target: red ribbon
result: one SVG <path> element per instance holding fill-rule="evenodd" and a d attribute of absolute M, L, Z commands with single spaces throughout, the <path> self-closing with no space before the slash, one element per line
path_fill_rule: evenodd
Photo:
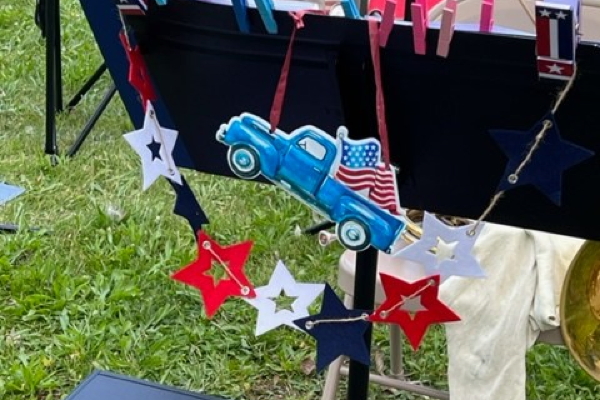
<path fill-rule="evenodd" d="M 390 155 L 388 134 L 386 121 L 385 102 L 382 82 L 380 60 L 380 45 L 379 22 L 373 19 L 368 19 L 369 29 L 369 35 L 372 61 L 374 69 L 376 92 L 376 109 L 379 135 L 382 147 L 382 158 L 387 168 L 390 162 Z"/>
<path fill-rule="evenodd" d="M 131 47 L 125 32 L 121 31 L 119 35 L 122 44 L 125 50 L 129 64 L 128 82 L 135 88 L 140 96 L 143 105 L 143 109 L 146 110 L 147 101 L 154 101 L 157 97 L 151 82 L 147 69 L 140 51 L 139 46 Z"/>
<path fill-rule="evenodd" d="M 275 93 L 270 114 L 271 133 L 273 133 L 277 128 L 280 122 L 283 104 L 284 103 L 290 67 L 292 52 L 297 30 L 304 27 L 303 17 L 306 13 L 306 11 L 298 11 L 296 12 L 288 12 L 294 21 L 294 26 L 290 38 L 283 66 L 282 67 L 280 76 Z"/>

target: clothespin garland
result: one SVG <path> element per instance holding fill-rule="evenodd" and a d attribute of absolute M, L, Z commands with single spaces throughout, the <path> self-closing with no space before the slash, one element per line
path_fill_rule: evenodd
<path fill-rule="evenodd" d="M 482 32 L 491 33 L 493 28 L 494 22 L 493 16 L 494 12 L 495 0 L 482 0 L 480 20 L 480 26 L 479 30 Z"/>
<path fill-rule="evenodd" d="M 426 38 L 428 26 L 428 21 L 426 0 L 415 0 L 411 5 L 412 28 L 413 36 L 414 50 L 416 54 L 422 55 L 426 55 Z"/>
<path fill-rule="evenodd" d="M 447 0 L 443 10 L 438 42 L 437 49 L 437 55 L 446 58 L 448 55 L 455 28 L 455 22 L 457 10 L 457 0 Z"/>
<path fill-rule="evenodd" d="M 145 0 L 119 0 L 119 3 L 117 4 L 117 8 L 120 14 L 120 15 L 135 16 L 144 16 L 148 8 Z"/>
<path fill-rule="evenodd" d="M 388 0 L 370 0 L 368 6 L 368 15 L 379 15 L 383 16 L 386 12 L 386 7 L 388 7 Z M 395 3 L 393 17 L 394 15 L 394 19 L 403 20 L 405 16 L 405 4 L 406 0 L 396 0 Z"/>
<path fill-rule="evenodd" d="M 356 4 L 354 0 L 341 0 L 340 4 L 341 4 L 344 14 L 347 18 L 356 19 L 360 19 L 361 17 L 360 13 Z"/>
<path fill-rule="evenodd" d="M 255 3 L 267 32 L 271 34 L 278 34 L 278 27 L 273 14 L 274 5 L 272 0 L 255 0 Z"/>
<path fill-rule="evenodd" d="M 576 49 L 581 37 L 579 30 L 580 22 L 581 0 L 551 0 L 549 1 L 537 1 L 535 8 L 536 38 L 537 68 L 540 77 L 545 78 L 563 80 L 569 80 L 575 74 Z"/>
<path fill-rule="evenodd" d="M 250 25 L 247 10 L 247 4 L 246 0 L 232 0 L 232 5 L 235 17 L 240 31 L 244 33 L 250 33 Z"/>
<path fill-rule="evenodd" d="M 398 5 L 396 0 L 385 0 L 385 4 L 381 19 L 379 30 L 379 35 L 380 39 L 379 44 L 382 47 L 386 47 L 389 36 L 393 28 L 396 16 Z"/>

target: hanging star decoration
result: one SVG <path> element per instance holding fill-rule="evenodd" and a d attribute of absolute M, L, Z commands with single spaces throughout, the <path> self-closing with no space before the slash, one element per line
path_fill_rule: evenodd
<path fill-rule="evenodd" d="M 508 163 L 497 190 L 503 191 L 529 184 L 534 186 L 556 204 L 560 206 L 561 200 L 562 175 L 564 171 L 592 157 L 593 152 L 561 138 L 554 115 L 551 111 L 528 131 L 502 130 L 491 130 L 490 134 L 508 158 Z M 523 155 L 527 153 L 530 146 L 546 125 L 546 131 L 543 140 L 532 155 L 530 161 L 524 165 L 521 171 L 516 172 L 523 160 Z"/>
<path fill-rule="evenodd" d="M 119 35 L 122 45 L 125 50 L 126 56 L 129 63 L 128 81 L 139 94 L 142 104 L 146 107 L 149 101 L 155 101 L 157 96 L 151 81 L 149 73 L 138 45 L 133 46 L 124 27 Z"/>
<path fill-rule="evenodd" d="M 253 286 L 245 275 L 244 266 L 249 256 L 253 243 L 248 241 L 225 247 L 221 246 L 207 235 L 204 231 L 200 231 L 197 238 L 198 252 L 198 258 L 193 262 L 172 275 L 173 279 L 194 287 L 200 290 L 208 318 L 212 318 L 227 298 L 232 297 L 252 298 L 256 295 Z M 211 274 L 214 268 L 221 268 L 225 270 L 225 277 L 221 279 L 215 279 Z"/>
<path fill-rule="evenodd" d="M 381 273 L 380 275 L 386 298 L 380 306 L 368 319 L 372 322 L 391 323 L 400 325 L 413 349 L 417 350 L 429 326 L 433 324 L 459 321 L 460 317 L 453 312 L 449 307 L 440 301 L 438 297 L 440 281 L 438 276 L 430 276 L 410 283 L 389 275 Z"/>
<path fill-rule="evenodd" d="M 344 355 L 367 366 L 370 364 L 370 358 L 365 339 L 365 333 L 370 324 L 368 320 L 369 312 L 362 310 L 347 309 L 329 285 L 325 284 L 324 293 L 320 313 L 294 321 L 298 327 L 313 337 L 317 342 L 317 358 L 316 365 L 317 371 L 321 371 L 340 356 Z"/>
<path fill-rule="evenodd" d="M 161 127 L 150 101 L 147 104 L 143 128 L 124 135 L 125 139 L 141 158 L 143 177 L 143 191 L 148 188 L 162 175 L 175 182 L 180 185 L 182 185 L 181 175 L 177 167 L 173 158 L 173 152 L 178 135 L 177 131 Z"/>
<path fill-rule="evenodd" d="M 208 224 L 209 220 L 198 202 L 195 196 L 182 174 L 181 180 L 182 184 L 180 185 L 168 179 L 176 194 L 176 201 L 173 213 L 187 220 L 195 235 L 201 230 L 203 225 Z"/>
<path fill-rule="evenodd" d="M 428 212 L 424 212 L 423 233 L 421 239 L 403 248 L 394 254 L 394 256 L 419 263 L 424 266 L 426 275 L 439 275 L 442 283 L 451 276 L 458 276 L 474 278 L 482 278 L 486 275 L 480 264 L 471 253 L 484 224 L 480 224 L 476 227 L 472 224 L 459 227 L 450 227 Z"/>
<path fill-rule="evenodd" d="M 258 336 L 283 325 L 289 326 L 295 329 L 299 329 L 294 323 L 295 320 L 309 316 L 308 308 L 324 290 L 324 284 L 302 283 L 298 284 L 283 262 L 279 260 L 270 279 L 268 285 L 259 287 L 255 289 L 256 297 L 243 299 L 258 310 L 258 314 L 255 333 Z M 278 301 L 282 296 L 295 297 L 295 299 L 292 303 L 290 309 L 278 309 Z"/>

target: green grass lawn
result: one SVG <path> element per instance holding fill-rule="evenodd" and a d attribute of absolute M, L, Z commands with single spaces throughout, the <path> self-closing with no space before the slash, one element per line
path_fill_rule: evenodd
<path fill-rule="evenodd" d="M 285 327 L 258 337 L 254 337 L 255 310 L 241 300 L 229 300 L 212 321 L 205 318 L 197 291 L 169 279 L 169 275 L 196 257 L 195 240 L 186 222 L 172 214 L 174 192 L 163 179 L 143 193 L 138 157 L 120 136 L 132 128 L 120 99 L 113 101 L 77 157 L 63 160 L 54 168 L 43 153 L 44 125 L 44 44 L 32 19 L 34 0 L 7 0 L 0 2 L 0 179 L 27 188 L 26 194 L 0 208 L 0 221 L 18 222 L 23 228 L 40 227 L 42 231 L 0 236 L 0 400 L 62 399 L 95 367 L 189 389 L 241 399 L 318 399 L 324 377 L 306 368 L 315 357 L 312 337 Z M 251 238 L 256 242 L 246 270 L 256 286 L 265 284 L 277 260 L 282 258 L 299 281 L 335 283 L 340 246 L 324 249 L 318 246 L 315 238 L 294 236 L 294 227 L 311 225 L 314 217 L 304 206 L 275 188 L 183 171 L 212 222 L 206 231 L 224 245 Z M 565 349 L 538 345 L 529 355 L 529 399 L 598 399 L 600 387 L 579 369 Z M 62 6 L 66 95 L 72 94 L 102 62 L 76 0 L 64 0 Z M 405 351 L 406 371 L 411 377 L 445 389 L 446 355 L 442 328 L 431 329 L 419 352 Z M 59 116 L 60 146 L 64 151 L 102 95 L 108 83 L 105 78 L 72 114 Z M 387 359 L 386 329 L 376 328 L 374 348 L 377 359 Z M 373 388 L 373 398 L 420 399 L 406 393 Z M 123 211 L 125 218 L 115 218 L 113 210 Z"/>

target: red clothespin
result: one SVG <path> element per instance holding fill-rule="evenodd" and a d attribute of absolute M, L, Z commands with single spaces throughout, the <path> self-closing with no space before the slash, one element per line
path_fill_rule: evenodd
<path fill-rule="evenodd" d="M 450 46 L 455 28 L 455 21 L 457 9 L 457 0 L 447 0 L 443 11 L 442 18 L 437 48 L 437 55 L 446 58 L 448 55 Z"/>
<path fill-rule="evenodd" d="M 156 100 L 156 94 L 152 85 L 147 69 L 140 51 L 139 46 L 132 47 L 126 32 L 121 31 L 119 35 L 122 44 L 125 50 L 129 65 L 128 81 L 137 91 L 140 96 L 144 109 L 145 109 L 147 102 Z"/>
<path fill-rule="evenodd" d="M 382 16 L 381 23 L 379 28 L 379 32 L 380 46 L 384 48 L 387 44 L 388 39 L 394 25 L 397 6 L 396 0 L 386 0 L 384 10 Z"/>
<path fill-rule="evenodd" d="M 573 76 L 575 69 L 576 49 L 580 39 L 580 20 L 581 0 L 553 0 L 551 1 L 537 1 L 535 9 L 536 19 L 536 47 L 538 72 L 540 77 L 553 79 L 568 80 Z"/>
<path fill-rule="evenodd" d="M 387 0 L 370 0 L 368 4 L 368 15 L 373 15 L 377 14 L 382 15 L 385 13 L 385 9 L 387 5 Z M 406 0 L 396 0 L 395 13 L 394 12 L 395 19 L 404 20 L 405 16 L 405 4 Z"/>
<path fill-rule="evenodd" d="M 495 0 L 483 0 L 481 5 L 480 26 L 480 31 L 489 33 L 492 31 L 494 23 L 493 17 L 494 11 L 494 6 Z"/>
<path fill-rule="evenodd" d="M 414 47 L 415 53 L 423 55 L 426 54 L 426 34 L 428 26 L 427 5 L 425 0 L 417 0 L 411 4 L 411 10 L 412 24 Z"/>

